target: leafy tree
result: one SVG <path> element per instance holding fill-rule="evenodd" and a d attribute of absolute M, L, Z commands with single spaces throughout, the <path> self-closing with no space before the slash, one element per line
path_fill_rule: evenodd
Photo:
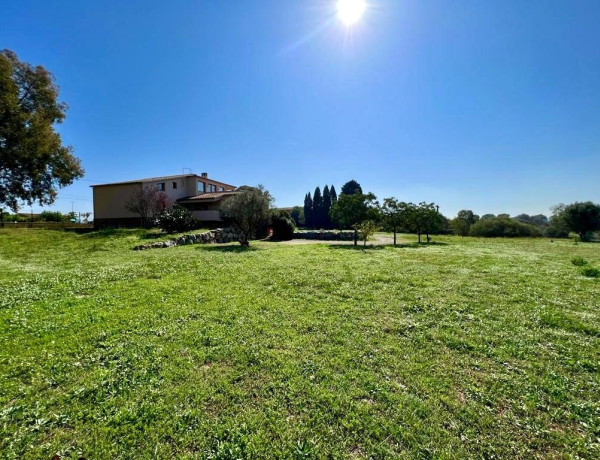
<path fill-rule="evenodd" d="M 292 218 L 287 212 L 280 210 L 272 213 L 271 219 L 271 224 L 273 231 L 273 239 L 283 241 L 292 239 L 295 228 L 294 220 Z"/>
<path fill-rule="evenodd" d="M 550 237 L 563 238 L 567 238 L 570 231 L 566 223 L 563 218 L 563 213 L 565 205 L 561 203 L 552 207 L 552 215 L 549 220 L 549 223 L 547 227 L 544 231 L 544 236 Z"/>
<path fill-rule="evenodd" d="M 16 212 L 21 201 L 31 205 L 36 201 L 41 205 L 49 205 L 55 201 L 59 188 L 72 184 L 74 180 L 83 177 L 84 171 L 79 160 L 73 154 L 73 147 L 63 146 L 60 136 L 54 129 L 54 125 L 63 122 L 68 105 L 57 101 L 59 91 L 52 74 L 42 66 L 33 66 L 25 62 L 20 61 L 15 53 L 9 50 L 2 50 L 0 54 L 0 205 L 4 204 Z"/>
<path fill-rule="evenodd" d="M 589 241 L 593 232 L 600 230 L 600 205 L 590 202 L 578 202 L 565 206 L 560 212 L 560 217 L 568 229 L 578 234 L 582 241 Z"/>
<path fill-rule="evenodd" d="M 410 203 L 408 213 L 408 222 L 410 230 L 418 234 L 418 242 L 421 243 L 422 234 L 426 234 L 426 241 L 430 242 L 430 234 L 437 233 L 442 227 L 444 223 L 444 217 L 439 213 L 438 206 L 433 203 L 428 203 L 422 202 L 417 205 Z"/>
<path fill-rule="evenodd" d="M 323 227 L 327 229 L 331 228 L 331 219 L 329 214 L 330 212 L 332 202 L 331 201 L 331 196 L 329 187 L 326 184 L 323 191 L 323 207 L 322 211 L 321 216 Z"/>
<path fill-rule="evenodd" d="M 479 220 L 479 216 L 475 214 L 470 210 L 460 210 L 457 215 L 451 222 L 452 230 L 453 228 L 454 233 L 462 236 L 466 236 L 469 234 L 471 226 Z"/>
<path fill-rule="evenodd" d="M 342 194 L 336 203 L 332 205 L 331 212 L 332 221 L 336 223 L 343 229 L 351 228 L 354 229 L 354 245 L 357 246 L 358 236 L 358 227 L 364 220 L 378 220 L 379 216 L 378 206 L 375 195 L 371 193 L 366 194 L 358 193 L 352 194 Z"/>
<path fill-rule="evenodd" d="M 249 246 L 249 239 L 257 236 L 261 230 L 261 228 L 269 222 L 270 216 L 270 210 L 274 201 L 272 196 L 261 184 L 256 187 L 243 186 L 236 189 L 237 193 L 227 198 L 222 207 L 222 213 L 224 217 L 232 222 L 241 232 L 240 244 L 243 246 Z"/>
<path fill-rule="evenodd" d="M 371 220 L 366 220 L 357 225 L 360 237 L 363 242 L 363 247 L 366 247 L 366 243 L 369 237 L 373 236 L 377 232 L 379 228 L 375 221 Z"/>
<path fill-rule="evenodd" d="M 156 188 L 151 186 L 145 186 L 133 192 L 125 203 L 124 206 L 126 210 L 140 216 L 140 225 L 145 228 L 150 226 L 150 225 L 157 215 L 167 209 L 171 204 L 171 203 L 167 195 Z"/>
<path fill-rule="evenodd" d="M 411 208 L 409 204 L 404 202 L 400 202 L 395 198 L 391 197 L 389 198 L 385 198 L 382 208 L 382 216 L 386 225 L 387 225 L 392 229 L 393 233 L 394 247 L 397 243 L 397 232 L 399 228 L 406 227 L 409 220 L 409 213 L 411 212 Z"/>
<path fill-rule="evenodd" d="M 497 217 L 493 214 L 485 214 L 481 216 L 482 221 L 484 219 L 494 218 Z"/>
<path fill-rule="evenodd" d="M 290 213 L 291 218 L 293 219 L 296 227 L 299 227 L 305 224 L 304 210 L 300 206 L 296 206 L 294 207 L 293 207 Z"/>
<path fill-rule="evenodd" d="M 341 194 L 350 195 L 352 195 L 356 193 L 363 194 L 363 192 L 361 187 L 359 183 L 354 180 L 351 180 L 347 182 L 342 186 Z"/>
<path fill-rule="evenodd" d="M 323 224 L 322 220 L 323 208 L 323 199 L 321 193 L 320 187 L 316 186 L 313 196 L 313 205 L 312 209 L 313 223 L 314 228 L 322 228 Z"/>

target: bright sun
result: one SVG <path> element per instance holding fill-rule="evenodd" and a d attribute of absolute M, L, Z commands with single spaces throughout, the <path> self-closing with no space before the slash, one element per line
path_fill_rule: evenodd
<path fill-rule="evenodd" d="M 366 4 L 365 0 L 338 0 L 337 5 L 337 13 L 340 20 L 347 26 L 349 26 L 355 23 L 360 19 L 364 12 L 366 8 Z"/>

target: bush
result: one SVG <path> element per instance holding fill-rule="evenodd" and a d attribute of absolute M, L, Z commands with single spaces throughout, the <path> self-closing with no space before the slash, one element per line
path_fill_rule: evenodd
<path fill-rule="evenodd" d="M 199 228 L 200 221 L 199 221 L 191 215 L 190 211 L 179 205 L 173 205 L 171 208 L 167 209 L 159 214 L 157 220 L 157 225 L 164 231 L 168 233 L 183 232 Z"/>
<path fill-rule="evenodd" d="M 534 226 L 517 220 L 505 217 L 488 217 L 490 218 L 481 219 L 476 223 L 471 226 L 470 232 L 471 236 L 486 237 L 537 237 L 541 236 L 540 230 Z"/>
<path fill-rule="evenodd" d="M 575 266 L 583 266 L 587 264 L 587 261 L 580 256 L 578 256 L 571 259 L 571 263 Z"/>
<path fill-rule="evenodd" d="M 273 214 L 271 218 L 273 233 L 273 239 L 278 240 L 290 240 L 293 238 L 293 234 L 295 230 L 295 226 L 294 221 L 289 214 L 284 211 L 278 211 Z"/>
<path fill-rule="evenodd" d="M 600 277 L 600 271 L 598 268 L 592 267 L 584 267 L 581 271 L 581 275 L 591 278 L 596 278 Z"/>

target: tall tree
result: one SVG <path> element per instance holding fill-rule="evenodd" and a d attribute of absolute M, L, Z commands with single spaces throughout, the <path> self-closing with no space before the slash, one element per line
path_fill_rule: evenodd
<path fill-rule="evenodd" d="M 336 201 L 337 203 L 338 198 L 337 193 L 333 184 L 330 189 L 331 200 L 332 206 Z"/>
<path fill-rule="evenodd" d="M 323 199 L 321 193 L 320 187 L 318 185 L 315 189 L 313 196 L 313 226 L 316 228 L 322 228 L 323 224 L 322 220 L 323 210 Z"/>
<path fill-rule="evenodd" d="M 236 189 L 237 193 L 227 198 L 224 202 L 221 209 L 223 216 L 230 220 L 241 232 L 240 243 L 243 246 L 249 246 L 249 239 L 257 236 L 260 231 L 261 227 L 268 223 L 271 213 L 271 208 L 274 200 L 270 194 L 261 184 L 256 187 L 243 186 Z"/>
<path fill-rule="evenodd" d="M 313 203 L 310 192 L 306 194 L 304 202 L 304 210 L 305 226 L 308 228 L 312 228 L 313 224 Z"/>
<path fill-rule="evenodd" d="M 363 192 L 361 187 L 359 183 L 354 180 L 351 180 L 347 182 L 342 186 L 341 194 L 350 195 L 357 193 L 358 193 L 362 194 Z"/>
<path fill-rule="evenodd" d="M 375 195 L 371 193 L 365 194 L 359 193 L 355 193 L 351 195 L 345 194 L 340 195 L 339 200 L 331 207 L 331 216 L 333 221 L 338 224 L 340 228 L 345 229 L 351 228 L 354 229 L 354 245 L 357 246 L 358 236 L 358 230 L 360 225 L 366 220 L 372 220 L 377 221 L 379 218 L 378 204 Z"/>
<path fill-rule="evenodd" d="M 42 205 L 49 205 L 55 201 L 59 188 L 69 185 L 76 179 L 83 177 L 84 171 L 79 160 L 73 154 L 73 147 L 63 146 L 60 135 L 54 130 L 54 125 L 60 123 L 64 120 L 67 108 L 66 104 L 58 101 L 58 89 L 52 74 L 42 66 L 33 66 L 25 62 L 20 61 L 15 53 L 9 50 L 2 50 L 0 54 L 0 206 L 5 205 L 17 212 L 20 201 L 32 205 L 35 201 Z"/>
<path fill-rule="evenodd" d="M 323 191 L 323 206 L 321 218 L 323 223 L 323 227 L 327 229 L 331 228 L 331 221 L 329 213 L 330 213 L 331 205 L 332 204 L 331 199 L 330 188 L 326 184 Z"/>

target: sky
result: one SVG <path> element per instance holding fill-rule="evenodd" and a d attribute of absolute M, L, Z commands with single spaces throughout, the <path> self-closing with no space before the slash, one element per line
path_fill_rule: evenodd
<path fill-rule="evenodd" d="M 91 184 L 183 173 L 184 167 L 232 185 L 266 185 L 280 207 L 302 205 L 305 193 L 328 184 L 339 189 L 352 178 L 381 200 L 392 195 L 403 201 L 435 201 L 447 217 L 462 209 L 473 209 L 476 213 L 549 214 L 552 204 L 600 199 L 600 1 L 446 0 L 370 0 L 361 20 L 349 28 L 336 17 L 336 0 L 177 0 L 79 1 L 3 0 L 0 17 L 0 47 L 14 50 L 21 59 L 52 71 L 60 88 L 60 99 L 70 106 L 64 123 L 57 128 L 66 144 L 72 145 L 86 171 L 85 178 L 59 192 L 59 200 L 49 210 L 92 212 Z"/>

